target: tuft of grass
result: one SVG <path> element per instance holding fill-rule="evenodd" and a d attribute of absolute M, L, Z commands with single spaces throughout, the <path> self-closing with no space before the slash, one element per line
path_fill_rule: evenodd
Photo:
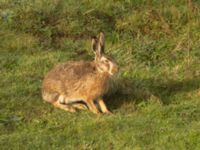
<path fill-rule="evenodd" d="M 198 150 L 200 146 L 200 104 L 199 100 L 200 94 L 200 33 L 200 1 L 190 0 L 158 1 L 144 0 L 108 1 L 102 0 L 90 1 L 82 0 L 78 2 L 71 0 L 56 0 L 52 1 L 44 0 L 2 0 L 0 4 L 0 101 L 0 149 L 111 149 L 132 149 L 145 150 L 164 149 L 190 149 Z M 120 72 L 113 79 L 109 93 L 104 97 L 109 109 L 115 114 L 110 116 L 98 116 L 87 111 L 83 111 L 73 114 L 57 109 L 43 101 L 41 97 L 41 85 L 44 75 L 56 64 L 70 60 L 92 60 L 94 56 L 90 48 L 90 37 L 100 31 L 104 31 L 106 35 L 106 53 L 113 56 L 120 66 Z"/>

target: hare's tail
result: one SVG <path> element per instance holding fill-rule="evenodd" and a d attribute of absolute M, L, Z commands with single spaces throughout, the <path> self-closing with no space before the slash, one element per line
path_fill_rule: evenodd
<path fill-rule="evenodd" d="M 54 93 L 44 92 L 43 90 L 42 95 L 43 99 L 48 102 L 51 103 L 53 103 L 58 100 L 59 96 L 59 94 L 55 92 Z"/>

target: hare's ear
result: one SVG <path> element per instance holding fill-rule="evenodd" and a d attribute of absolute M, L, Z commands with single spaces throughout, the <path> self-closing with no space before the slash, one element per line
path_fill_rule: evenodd
<path fill-rule="evenodd" d="M 96 52 L 97 50 L 98 44 L 98 40 L 96 36 L 92 37 L 92 42 L 91 46 L 93 51 Z"/>
<path fill-rule="evenodd" d="M 104 53 L 105 45 L 105 36 L 103 32 L 100 32 L 98 38 L 98 50 L 99 54 L 100 54 Z"/>

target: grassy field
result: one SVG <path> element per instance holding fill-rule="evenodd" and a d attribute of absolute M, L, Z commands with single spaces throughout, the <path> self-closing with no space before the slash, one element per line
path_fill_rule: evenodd
<path fill-rule="evenodd" d="M 40 149 L 93 150 L 175 150 L 200 150 L 200 0 L 162 0 L 158 1 L 152 0 L 127 0 L 123 1 L 117 0 L 82 0 L 78 2 L 74 0 L 0 0 L 0 150 L 21 149 Z M 106 35 L 106 52 L 114 57 L 120 66 L 120 72 L 113 80 L 112 88 L 105 97 L 107 105 L 114 115 L 95 115 L 88 111 L 83 111 L 75 113 L 68 113 L 44 102 L 41 97 L 41 85 L 44 75 L 56 64 L 70 60 L 92 60 L 94 56 L 90 47 L 90 37 L 98 33 L 100 31 L 104 31 Z"/>

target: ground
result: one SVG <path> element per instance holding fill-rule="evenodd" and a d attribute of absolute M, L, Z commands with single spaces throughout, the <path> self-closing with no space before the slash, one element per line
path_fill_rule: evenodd
<path fill-rule="evenodd" d="M 78 3 L 73 0 L 57 0 L 53 1 L 39 0 L 32 1 L 28 0 L 19 1 L 15 0 L 1 0 L 0 5 L 0 107 L 0 149 L 67 149 L 105 149 L 163 150 L 169 149 L 174 150 L 180 149 L 199 150 L 200 146 L 200 47 L 200 1 L 183 0 L 165 1 L 136 1 L 99 0 L 95 1 L 82 0 Z M 104 96 L 105 102 L 114 115 L 95 115 L 88 111 L 82 111 L 75 113 L 70 113 L 56 108 L 42 100 L 41 93 L 41 85 L 44 75 L 56 64 L 70 60 L 92 60 L 94 56 L 90 46 L 90 37 L 98 33 L 100 31 L 104 31 L 106 38 L 106 54 L 114 56 L 120 67 L 120 72 L 113 79 L 111 90 Z"/>

